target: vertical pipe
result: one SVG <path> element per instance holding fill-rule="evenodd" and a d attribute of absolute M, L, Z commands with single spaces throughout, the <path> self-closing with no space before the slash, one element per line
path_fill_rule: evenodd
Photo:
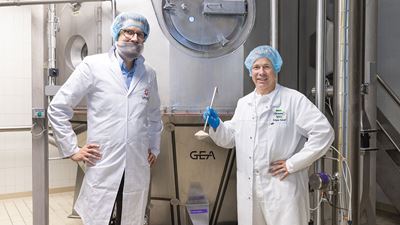
<path fill-rule="evenodd" d="M 364 78 L 364 82 L 369 83 L 368 92 L 364 97 L 365 103 L 365 109 L 371 129 L 376 129 L 377 127 L 376 123 L 377 113 L 377 84 L 376 73 L 377 51 L 377 32 L 378 10 L 378 0 L 366 0 L 365 7 L 365 43 L 364 47 L 365 51 L 365 59 L 364 61 L 365 65 L 364 69 L 365 73 Z M 376 224 L 375 206 L 376 198 L 376 152 L 365 152 L 369 155 L 370 165 L 369 177 L 371 182 L 369 186 L 370 192 L 365 194 L 369 196 L 372 208 L 371 213 L 367 215 L 371 224 Z M 370 148 L 376 148 L 376 133 L 371 133 Z"/>
<path fill-rule="evenodd" d="M 32 214 L 32 225 L 49 225 L 49 192 L 48 169 L 48 135 L 46 130 L 42 133 L 43 129 L 47 129 L 47 119 L 32 119 L 32 124 L 35 125 L 32 130 Z M 32 7 L 32 60 L 32 108 L 38 108 L 47 109 L 47 99 L 44 93 L 44 87 L 47 81 L 47 77 L 43 73 L 43 64 L 47 59 L 45 55 L 47 51 L 43 51 L 47 41 L 45 34 L 46 20 L 46 10 L 42 5 L 37 7 Z"/>
<path fill-rule="evenodd" d="M 101 53 L 102 51 L 102 8 L 100 3 L 99 5 L 96 9 L 96 21 L 97 27 L 96 44 L 96 51 L 97 53 Z"/>
<path fill-rule="evenodd" d="M 326 40 L 325 36 L 326 32 L 326 0 L 317 0 L 317 16 L 316 21 L 317 25 L 316 30 L 316 88 L 316 105 L 323 114 L 325 111 L 325 58 Z M 323 203 L 321 202 L 317 209 L 316 221 L 316 225 L 320 225 L 324 224 L 324 216 Z M 320 172 L 324 170 L 324 163 L 322 158 L 316 162 L 314 166 L 315 172 Z M 321 200 L 320 191 L 317 191 L 316 201 L 317 205 Z"/>
<path fill-rule="evenodd" d="M 50 4 L 48 7 L 48 24 L 47 28 L 48 34 L 48 68 L 56 68 L 56 42 L 57 22 L 55 4 Z M 56 83 L 56 77 L 54 76 L 48 76 L 48 84 L 51 85 L 55 85 Z"/>
<path fill-rule="evenodd" d="M 111 2 L 112 16 L 113 20 L 116 16 L 116 10 L 117 12 L 116 6 L 117 8 L 116 4 L 116 0 L 111 0 Z"/>
<path fill-rule="evenodd" d="M 346 158 L 348 159 L 352 181 L 352 193 L 351 204 L 353 224 L 359 224 L 359 213 L 360 203 L 359 198 L 360 194 L 359 187 L 360 159 L 360 137 L 361 101 L 361 78 L 364 73 L 364 33 L 364 0 L 355 0 L 350 1 L 349 24 L 349 104 L 350 108 L 348 140 L 349 150 L 346 154 Z"/>
<path fill-rule="evenodd" d="M 348 62 L 347 49 L 348 45 L 347 38 L 347 0 L 337 0 L 335 3 L 335 48 L 334 83 L 334 118 L 335 140 L 335 145 L 339 152 L 343 153 L 343 152 L 347 151 L 347 141 L 346 137 L 347 133 L 347 126 L 346 122 L 348 113 L 347 112 L 346 96 L 348 96 L 348 91 L 345 84 L 348 77 L 347 72 L 347 66 Z M 335 199 L 334 202 L 344 208 L 345 197 L 345 186 L 343 182 L 340 182 L 338 186 L 338 192 L 342 194 Z M 344 224 L 343 220 L 344 216 L 342 210 L 340 215 L 337 210 L 333 208 L 333 213 L 332 217 L 333 221 L 339 220 L 339 224 Z M 340 176 L 342 175 L 343 165 L 333 161 L 333 171 L 337 171 Z M 333 153 L 334 158 L 339 156 L 335 153 Z"/>
<path fill-rule="evenodd" d="M 325 59 L 326 51 L 325 53 L 326 45 L 326 0 L 317 0 L 317 17 L 316 19 L 317 23 L 316 36 L 317 34 L 316 45 L 316 104 L 320 111 L 324 113 L 325 111 Z"/>
<path fill-rule="evenodd" d="M 279 45 L 278 41 L 279 33 L 279 20 L 278 22 L 279 16 L 279 5 L 278 1 L 280 0 L 270 0 L 270 18 L 271 16 L 270 23 L 270 45 L 274 48 L 278 50 Z"/>

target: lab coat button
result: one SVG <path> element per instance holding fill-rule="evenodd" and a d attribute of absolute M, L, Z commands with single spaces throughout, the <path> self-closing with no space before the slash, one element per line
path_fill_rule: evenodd
<path fill-rule="evenodd" d="M 252 137 L 249 138 L 252 139 Z"/>

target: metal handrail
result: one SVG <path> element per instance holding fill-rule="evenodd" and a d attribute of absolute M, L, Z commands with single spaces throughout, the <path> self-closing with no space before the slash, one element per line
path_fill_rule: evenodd
<path fill-rule="evenodd" d="M 33 126 L 16 126 L 14 127 L 0 127 L 0 133 L 3 132 L 14 132 L 27 131 L 31 131 L 32 127 Z"/>
<path fill-rule="evenodd" d="M 387 131 L 378 120 L 376 120 L 377 124 L 384 133 L 389 140 L 398 151 L 400 152 L 400 148 L 395 142 L 391 136 Z"/>
<path fill-rule="evenodd" d="M 400 106 L 400 99 L 395 93 L 383 79 L 377 74 L 377 79 L 379 82 L 384 88 L 396 103 Z"/>
<path fill-rule="evenodd" d="M 400 105 L 400 99 L 396 94 L 382 78 L 377 74 L 377 80 L 397 104 L 399 107 Z M 400 146 L 397 145 L 391 136 L 378 120 L 376 121 L 381 130 L 383 131 L 386 136 L 398 151 L 400 152 Z"/>

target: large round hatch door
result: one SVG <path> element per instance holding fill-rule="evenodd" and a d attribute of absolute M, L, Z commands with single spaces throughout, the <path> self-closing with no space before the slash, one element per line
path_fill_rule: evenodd
<path fill-rule="evenodd" d="M 172 44 L 191 55 L 203 57 L 217 57 L 231 52 L 238 48 L 247 38 L 254 23 L 255 15 L 254 0 L 152 0 L 153 6 L 156 12 L 157 18 L 164 33 Z"/>

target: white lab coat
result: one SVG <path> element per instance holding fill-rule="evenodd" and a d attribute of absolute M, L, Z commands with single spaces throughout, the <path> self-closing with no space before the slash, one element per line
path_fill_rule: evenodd
<path fill-rule="evenodd" d="M 272 99 L 265 103 L 259 103 L 258 107 L 263 107 L 257 111 L 255 104 L 254 91 L 239 100 L 233 118 L 229 121 L 221 122 L 216 131 L 210 130 L 210 135 L 217 145 L 227 148 L 236 146 L 237 176 L 238 225 L 252 225 L 254 187 L 253 182 L 256 173 L 260 176 L 261 188 L 261 209 L 268 225 L 307 225 L 310 218 L 309 211 L 308 176 L 307 168 L 316 160 L 325 154 L 334 139 L 334 132 L 326 117 L 302 94 L 294 90 L 277 85 Z M 290 175 L 280 182 L 279 177 L 273 177 L 268 172 L 270 163 L 277 160 L 287 160 L 286 164 Z M 257 148 L 263 154 L 258 154 L 258 159 L 254 159 L 254 152 Z M 255 163 L 262 166 L 254 169 L 255 160 L 260 160 Z"/>
<path fill-rule="evenodd" d="M 142 225 L 144 221 L 144 216 L 147 200 L 150 177 L 150 169 L 147 159 L 149 147 L 155 156 L 159 154 L 160 136 L 162 127 L 159 97 L 155 71 L 144 63 L 144 57 L 138 58 L 135 74 L 128 91 L 118 62 L 114 54 L 114 49 L 108 53 L 95 55 L 86 57 L 76 69 L 55 96 L 49 106 L 48 115 L 61 154 L 67 157 L 72 155 L 78 151 L 77 140 L 69 121 L 73 115 L 73 110 L 85 95 L 87 99 L 87 143 L 99 143 L 102 157 L 95 166 L 87 167 L 80 193 L 75 205 L 75 209 L 81 217 L 85 225 L 108 225 L 122 176 L 125 170 L 125 176 L 123 194 L 122 225 Z"/>

